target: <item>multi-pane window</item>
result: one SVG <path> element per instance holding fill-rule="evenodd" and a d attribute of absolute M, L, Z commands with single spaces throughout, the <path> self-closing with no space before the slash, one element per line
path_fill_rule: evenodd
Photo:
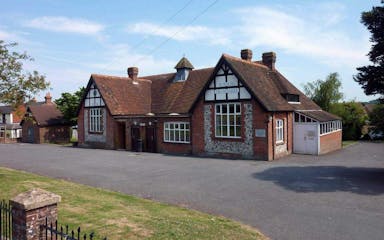
<path fill-rule="evenodd" d="M 342 129 L 342 122 L 339 120 L 334 120 L 336 121 L 332 121 L 321 123 L 320 124 L 320 135 L 321 135 L 333 132 L 338 131 Z"/>
<path fill-rule="evenodd" d="M 284 142 L 284 120 L 280 119 L 277 119 L 276 122 L 276 143 L 280 143 Z"/>
<path fill-rule="evenodd" d="M 190 124 L 187 122 L 165 122 L 164 125 L 164 142 L 183 143 L 189 143 L 190 141 Z"/>
<path fill-rule="evenodd" d="M 104 128 L 103 123 L 103 112 L 104 112 L 103 108 L 90 108 L 89 111 L 89 132 L 99 133 L 103 132 Z"/>
<path fill-rule="evenodd" d="M 225 103 L 221 104 L 215 104 L 215 137 L 236 138 L 241 138 L 241 108 L 240 103 Z"/>

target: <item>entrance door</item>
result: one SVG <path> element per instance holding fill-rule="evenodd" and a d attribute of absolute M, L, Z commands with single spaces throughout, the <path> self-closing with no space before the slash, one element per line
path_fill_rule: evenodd
<path fill-rule="evenodd" d="M 146 129 L 146 149 L 143 151 L 150 152 L 156 152 L 156 134 L 155 127 L 153 126 L 147 126 Z"/>
<path fill-rule="evenodd" d="M 141 150 L 139 148 L 139 139 L 141 142 L 140 133 L 140 128 L 137 126 L 132 126 L 131 129 L 131 135 L 132 151 L 137 151 Z M 142 147 L 141 145 L 140 147 Z"/>
<path fill-rule="evenodd" d="M 306 124 L 295 123 L 294 125 L 294 129 L 293 133 L 294 137 L 293 145 L 294 143 L 293 149 L 294 153 L 306 154 L 317 155 L 318 153 L 318 138 L 319 140 L 318 132 L 317 123 L 304 123 Z"/>
<path fill-rule="evenodd" d="M 27 131 L 27 142 L 30 143 L 34 143 L 34 129 L 33 127 L 29 127 Z"/>
<path fill-rule="evenodd" d="M 125 137 L 125 123 L 123 122 L 118 122 L 117 125 L 117 131 L 116 135 L 117 135 L 115 139 L 116 142 L 115 143 L 116 149 L 124 149 L 126 148 Z"/>

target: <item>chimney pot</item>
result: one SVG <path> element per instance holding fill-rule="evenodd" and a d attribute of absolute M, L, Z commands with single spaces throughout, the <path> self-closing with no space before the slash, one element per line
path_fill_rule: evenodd
<path fill-rule="evenodd" d="M 136 67 L 129 67 L 127 71 L 128 73 L 129 78 L 131 78 L 133 80 L 137 80 L 138 74 L 138 68 Z"/>
<path fill-rule="evenodd" d="M 244 60 L 248 61 L 252 61 L 252 50 L 248 49 L 245 49 L 241 50 L 241 58 Z"/>
<path fill-rule="evenodd" d="M 275 52 L 267 52 L 262 54 L 262 60 L 263 64 L 270 68 L 271 70 L 275 70 L 276 54 Z"/>

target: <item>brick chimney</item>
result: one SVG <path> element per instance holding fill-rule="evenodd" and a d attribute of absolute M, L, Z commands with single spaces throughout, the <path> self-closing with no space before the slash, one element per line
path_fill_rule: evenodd
<path fill-rule="evenodd" d="M 262 60 L 263 64 L 270 68 L 271 70 L 275 70 L 276 54 L 275 52 L 267 52 L 262 54 Z"/>
<path fill-rule="evenodd" d="M 49 92 L 48 91 L 45 97 L 45 104 L 52 104 L 52 98 Z"/>
<path fill-rule="evenodd" d="M 244 60 L 248 61 L 252 61 L 252 50 L 248 49 L 242 49 L 241 52 L 241 58 Z"/>
<path fill-rule="evenodd" d="M 135 81 L 136 79 L 137 81 L 138 73 L 138 68 L 136 67 L 129 67 L 127 71 L 128 73 L 129 78 L 130 78 Z"/>

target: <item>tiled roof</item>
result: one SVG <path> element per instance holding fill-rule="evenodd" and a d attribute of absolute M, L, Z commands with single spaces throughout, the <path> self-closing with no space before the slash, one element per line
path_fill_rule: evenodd
<path fill-rule="evenodd" d="M 319 110 L 315 111 L 297 111 L 320 122 L 324 122 L 336 120 L 341 120 L 341 118 L 328 112 L 322 110 Z"/>
<path fill-rule="evenodd" d="M 55 104 L 51 103 L 52 104 L 48 104 L 42 103 L 44 104 L 33 104 L 29 105 L 27 111 L 31 113 L 35 120 L 38 126 L 46 126 L 61 125 L 65 124 L 65 121 L 62 114 L 58 109 Z"/>
<path fill-rule="evenodd" d="M 94 81 L 102 96 L 106 104 L 112 115 L 146 114 L 151 112 L 151 81 L 144 79 L 140 78 L 135 81 L 127 77 L 117 77 L 104 75 L 92 74 L 91 76 L 91 80 Z"/>
<path fill-rule="evenodd" d="M 20 123 L 24 115 L 26 110 L 25 105 L 21 105 L 15 109 L 13 109 L 13 107 L 9 105 L 5 105 L 7 106 L 0 106 L 0 114 L 8 114 L 12 113 L 13 119 L 13 123 Z"/>
<path fill-rule="evenodd" d="M 99 90 L 106 104 L 112 115 L 116 116 L 133 115 L 143 115 L 149 113 L 161 114 L 178 113 L 189 113 L 192 109 L 193 105 L 206 87 L 208 86 L 210 78 L 219 65 L 225 62 L 232 68 L 234 72 L 246 86 L 257 101 L 268 111 L 320 110 L 319 106 L 309 99 L 276 70 L 272 70 L 259 61 L 253 62 L 223 54 L 216 68 L 195 69 L 190 71 L 187 80 L 174 82 L 175 73 L 169 73 L 157 75 L 146 76 L 139 78 L 135 81 L 128 77 L 120 77 L 92 74 L 89 84 L 93 81 Z M 282 96 L 285 94 L 291 94 L 298 95 L 300 100 L 300 104 L 291 104 Z"/>
<path fill-rule="evenodd" d="M 251 62 L 237 58 L 224 54 L 222 58 L 224 59 L 243 81 L 250 89 L 257 100 L 269 111 L 291 111 L 297 109 L 320 109 L 314 102 L 309 99 L 295 87 L 284 77 L 276 70 L 271 70 L 266 66 L 258 62 Z M 300 104 L 291 104 L 281 95 L 286 93 L 299 95 L 300 100 Z"/>
<path fill-rule="evenodd" d="M 194 69 L 193 65 L 190 62 L 186 57 L 182 57 L 184 58 L 181 58 L 179 62 L 176 64 L 175 69 L 180 69 L 185 68 L 190 69 Z"/>
<path fill-rule="evenodd" d="M 188 113 L 192 106 L 194 102 L 200 93 L 208 79 L 213 72 L 213 68 L 204 68 L 206 69 L 201 69 L 190 71 L 188 78 L 186 81 L 173 82 L 173 79 L 176 73 L 159 75 L 149 76 L 143 77 L 152 81 L 152 113 Z"/>

